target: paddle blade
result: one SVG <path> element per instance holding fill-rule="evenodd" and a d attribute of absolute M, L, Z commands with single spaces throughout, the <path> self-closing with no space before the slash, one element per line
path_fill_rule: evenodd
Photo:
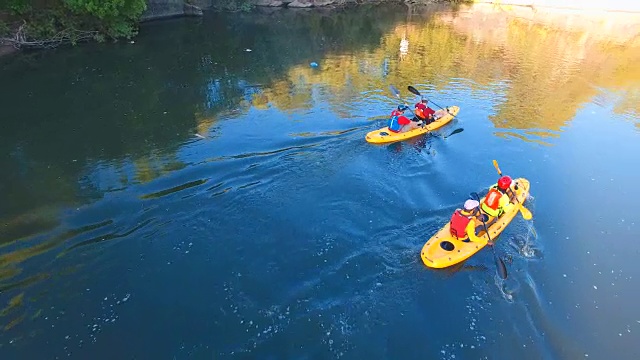
<path fill-rule="evenodd" d="M 409 91 L 416 95 L 421 96 L 420 92 L 412 86 L 410 85 L 409 84 L 408 89 Z"/>
<path fill-rule="evenodd" d="M 493 163 L 493 164 L 497 171 L 500 176 L 502 176 L 502 175 L 501 171 L 498 165 L 498 163 L 494 158 Z"/>
<path fill-rule="evenodd" d="M 463 128 L 459 128 L 453 131 L 448 135 L 443 138 L 447 138 L 455 134 L 462 132 L 464 130 Z"/>
<path fill-rule="evenodd" d="M 400 95 L 399 91 L 395 86 L 391 85 L 390 84 L 389 88 L 392 93 L 397 97 L 400 97 Z"/>
<path fill-rule="evenodd" d="M 505 279 L 507 279 L 507 271 L 506 266 L 501 258 L 495 256 L 495 260 L 497 272 L 501 279 L 502 277 L 503 281 Z"/>
<path fill-rule="evenodd" d="M 522 205 L 521 204 L 519 209 L 522 215 L 525 220 L 530 220 L 532 219 L 532 215 L 530 211 Z"/>

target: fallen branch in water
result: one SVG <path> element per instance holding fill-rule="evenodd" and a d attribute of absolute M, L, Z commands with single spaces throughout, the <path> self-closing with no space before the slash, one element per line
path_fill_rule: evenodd
<path fill-rule="evenodd" d="M 9 45 L 17 49 L 26 48 L 53 48 L 65 43 L 75 43 L 82 41 L 96 38 L 100 32 L 96 31 L 91 31 L 72 29 L 65 29 L 46 39 L 30 39 L 26 30 L 26 20 L 16 31 L 12 37 L 6 37 L 0 38 L 0 44 Z"/>

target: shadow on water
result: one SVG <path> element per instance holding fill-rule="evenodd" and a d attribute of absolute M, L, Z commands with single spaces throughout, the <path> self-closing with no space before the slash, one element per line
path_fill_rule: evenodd
<path fill-rule="evenodd" d="M 460 273 L 475 272 L 479 272 L 486 273 L 492 270 L 489 266 L 482 264 L 477 265 L 467 264 L 467 260 L 459 263 L 443 269 L 432 269 L 437 273 L 438 273 L 446 278 L 452 277 L 457 275 Z"/>

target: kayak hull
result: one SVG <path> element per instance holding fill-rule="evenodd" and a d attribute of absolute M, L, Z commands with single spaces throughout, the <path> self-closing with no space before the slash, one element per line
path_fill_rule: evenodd
<path fill-rule="evenodd" d="M 401 141 L 421 135 L 439 128 L 447 124 L 459 113 L 459 106 L 451 106 L 446 108 L 448 112 L 445 116 L 423 127 L 414 129 L 401 133 L 395 133 L 390 131 L 388 127 L 384 127 L 370 132 L 366 134 L 365 138 L 368 143 L 377 144 L 391 143 Z"/>
<path fill-rule="evenodd" d="M 477 236 L 482 242 L 467 241 L 463 241 L 451 236 L 450 231 L 449 222 L 443 227 L 426 242 L 421 251 L 421 257 L 423 262 L 427 267 L 434 268 L 445 268 L 459 263 L 467 259 L 485 247 L 488 240 L 487 234 L 482 230 Z M 519 204 L 515 202 L 497 219 L 491 217 L 487 220 L 488 230 L 491 239 L 495 242 L 497 238 L 518 213 L 520 208 Z M 523 204 L 529 195 L 530 185 L 529 180 L 522 178 L 518 178 L 513 181 L 511 188 L 514 192 L 520 204 Z M 481 221 L 478 225 L 482 226 Z M 483 196 L 480 202 L 484 200 Z"/>

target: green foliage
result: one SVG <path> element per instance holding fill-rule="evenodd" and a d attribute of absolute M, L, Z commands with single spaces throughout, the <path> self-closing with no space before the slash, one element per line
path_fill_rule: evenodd
<path fill-rule="evenodd" d="M 113 0 L 109 1 L 91 0 L 63 0 L 64 4 L 70 9 L 75 12 L 81 14 L 83 13 L 90 14 L 100 19 L 105 19 L 120 16 L 123 9 L 126 4 L 126 0 Z M 124 11 L 122 14 L 126 16 Z"/>
<path fill-rule="evenodd" d="M 0 6 L 0 10 L 4 8 L 8 10 L 13 14 L 26 14 L 32 10 L 32 6 L 30 2 L 23 0 L 4 0 Z"/>
<path fill-rule="evenodd" d="M 68 38 L 71 42 L 75 42 L 73 34 L 91 32 L 96 33 L 95 39 L 101 41 L 107 38 L 119 38 L 124 37 L 129 38 L 137 33 L 137 24 L 140 17 L 146 8 L 146 0 L 38 0 L 34 1 L 26 0 L 0 0 L 0 15 L 3 11 L 9 14 L 12 22 L 19 23 L 26 22 L 25 32 L 28 39 L 37 41 L 50 39 L 61 34 L 69 34 Z M 0 26 L 0 31 L 7 29 Z"/>
<path fill-rule="evenodd" d="M 0 20 L 0 37 L 4 36 L 8 34 L 9 34 L 10 30 L 9 26 L 4 21 Z"/>
<path fill-rule="evenodd" d="M 64 6 L 73 13 L 84 18 L 94 20 L 95 26 L 97 30 L 106 35 L 114 38 L 125 37 L 129 38 L 137 33 L 135 27 L 138 20 L 146 8 L 146 0 L 63 0 Z"/>

